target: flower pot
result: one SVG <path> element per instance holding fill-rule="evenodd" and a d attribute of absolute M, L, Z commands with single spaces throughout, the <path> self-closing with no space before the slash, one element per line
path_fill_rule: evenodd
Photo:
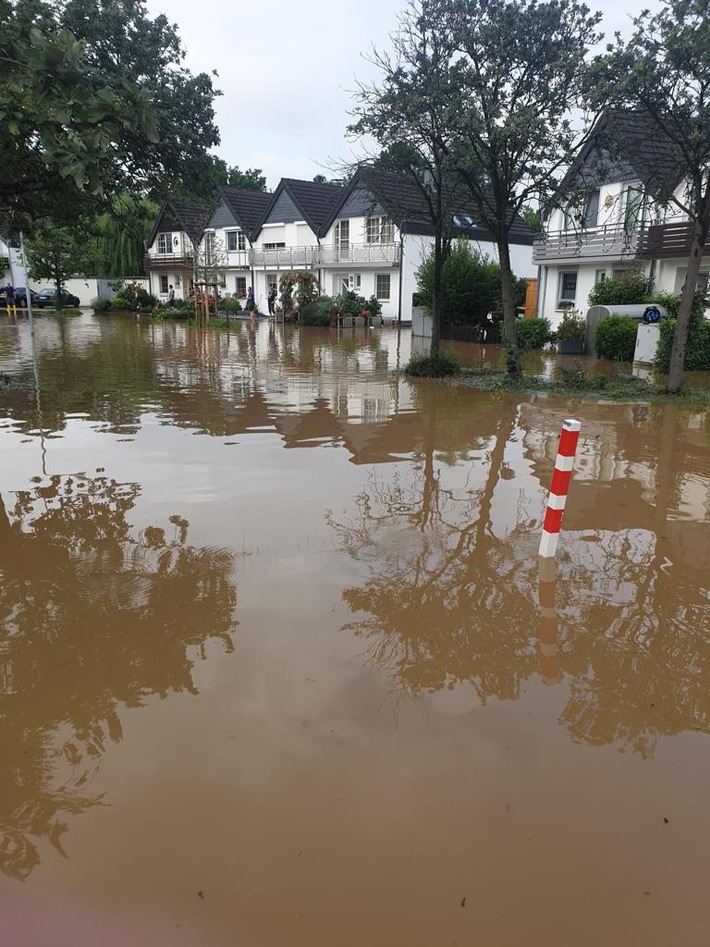
<path fill-rule="evenodd" d="M 584 354 L 584 339 L 558 339 L 557 344 L 557 352 L 561 355 L 580 355 Z"/>

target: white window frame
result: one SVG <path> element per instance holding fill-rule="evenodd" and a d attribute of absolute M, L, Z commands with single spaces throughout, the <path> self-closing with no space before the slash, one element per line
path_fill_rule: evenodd
<path fill-rule="evenodd" d="M 159 291 L 160 295 L 167 295 L 169 290 L 169 279 L 167 275 L 162 275 L 162 273 L 159 277 Z"/>
<path fill-rule="evenodd" d="M 569 308 L 573 307 L 576 301 L 579 281 L 579 274 L 577 270 L 565 270 L 559 272 L 558 293 L 558 308 Z M 572 295 L 565 295 L 570 291 L 564 289 L 565 277 L 574 276 L 574 290 Z"/>
<path fill-rule="evenodd" d="M 278 273 L 266 273 L 266 280 L 267 294 L 273 289 L 278 292 Z"/>
<path fill-rule="evenodd" d="M 391 298 L 391 274 L 387 273 L 383 274 L 375 274 L 375 296 L 378 301 L 385 302 L 389 302 Z M 386 280 L 386 294 L 380 288 L 380 280 Z"/>
<path fill-rule="evenodd" d="M 365 235 L 366 243 L 371 244 L 385 244 L 394 242 L 394 226 L 392 221 L 387 215 L 366 217 L 365 228 Z"/>
<path fill-rule="evenodd" d="M 157 235 L 157 253 L 161 255 L 166 255 L 172 253 L 172 233 L 168 232 L 164 232 Z"/>
<path fill-rule="evenodd" d="M 361 273 L 343 275 L 340 279 L 340 293 L 352 291 L 361 296 L 362 280 Z"/>
<path fill-rule="evenodd" d="M 237 276 L 235 279 L 235 295 L 239 298 L 245 298 L 247 293 L 247 276 Z M 243 288 L 239 285 L 242 284 Z"/>

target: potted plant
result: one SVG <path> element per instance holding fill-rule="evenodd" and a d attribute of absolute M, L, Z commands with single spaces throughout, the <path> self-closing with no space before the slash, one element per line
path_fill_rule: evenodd
<path fill-rule="evenodd" d="M 556 331 L 558 354 L 575 355 L 580 355 L 584 353 L 585 328 L 585 320 L 577 311 L 565 311 L 561 321 Z"/>

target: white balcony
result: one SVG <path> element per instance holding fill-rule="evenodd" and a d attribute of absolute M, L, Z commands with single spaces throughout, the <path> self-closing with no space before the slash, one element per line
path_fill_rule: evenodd
<path fill-rule="evenodd" d="M 391 265 L 400 263 L 400 244 L 394 243 L 372 243 L 311 246 L 272 249 L 253 248 L 251 252 L 251 261 L 253 266 L 268 269 L 295 269 L 307 267 L 336 266 L 342 265 L 353 266 Z"/>

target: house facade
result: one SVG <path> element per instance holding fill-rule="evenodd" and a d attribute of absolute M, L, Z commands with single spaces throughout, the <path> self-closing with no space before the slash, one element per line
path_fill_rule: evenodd
<path fill-rule="evenodd" d="M 533 258 L 539 269 L 538 313 L 557 325 L 567 307 L 586 314 L 589 294 L 598 282 L 635 270 L 652 279 L 655 291 L 679 293 L 684 283 L 692 233 L 688 219 L 671 200 L 674 195 L 683 200 L 686 186 L 679 176 L 673 143 L 660 141 L 639 113 L 615 111 L 604 114 L 598 121 L 589 140 L 567 174 L 561 189 L 569 197 L 548 213 L 543 234 L 534 239 Z M 710 262 L 701 269 L 701 280 L 707 285 Z"/>
<path fill-rule="evenodd" d="M 209 283 L 224 293 L 243 297 L 252 285 L 258 309 L 265 311 L 267 294 L 287 271 L 313 272 L 322 294 L 334 296 L 350 290 L 367 298 L 374 296 L 380 303 L 385 319 L 410 322 L 419 268 L 432 249 L 433 239 L 419 192 L 400 174 L 372 170 L 359 172 L 346 187 L 284 178 L 272 195 L 227 188 L 220 188 L 217 205 L 206 214 L 204 206 L 173 200 L 164 207 L 152 233 L 145 262 L 150 275 L 152 292 L 164 302 L 172 285 L 176 299 L 189 296 L 195 273 L 209 274 Z M 531 278 L 537 274 L 532 259 L 533 234 L 520 220 L 511 232 L 511 262 L 516 276 Z M 450 232 L 473 242 L 482 253 L 495 260 L 497 256 L 495 244 L 469 213 L 455 215 Z"/>

